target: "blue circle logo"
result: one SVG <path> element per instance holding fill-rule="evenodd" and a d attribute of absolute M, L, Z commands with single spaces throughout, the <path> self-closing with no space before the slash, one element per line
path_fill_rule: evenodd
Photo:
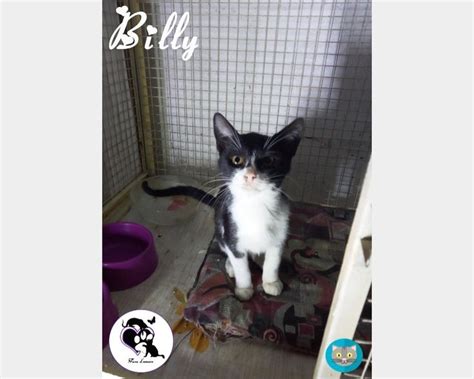
<path fill-rule="evenodd" d="M 351 372 L 359 367 L 363 358 L 363 353 L 359 344 L 350 339 L 342 338 L 344 339 L 338 339 L 332 342 L 326 349 L 325 355 L 328 365 L 334 370 L 338 372 Z"/>

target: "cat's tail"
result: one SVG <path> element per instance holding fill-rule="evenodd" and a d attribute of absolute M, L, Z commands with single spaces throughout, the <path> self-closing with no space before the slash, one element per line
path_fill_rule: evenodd
<path fill-rule="evenodd" d="M 177 186 L 164 189 L 154 189 L 150 187 L 147 181 L 142 181 L 142 190 L 149 195 L 156 197 L 160 197 L 175 196 L 179 195 L 191 197 L 211 207 L 213 207 L 215 203 L 216 199 L 214 196 L 202 190 L 195 187 L 189 186 Z"/>

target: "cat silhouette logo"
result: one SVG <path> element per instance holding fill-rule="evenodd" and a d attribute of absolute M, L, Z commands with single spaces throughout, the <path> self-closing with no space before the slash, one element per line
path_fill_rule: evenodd
<path fill-rule="evenodd" d="M 334 370 L 340 372 L 349 372 L 353 371 L 359 367 L 363 358 L 363 353 L 359 344 L 352 340 L 343 338 L 333 341 L 327 348 L 325 354 L 326 360 L 329 366 Z"/>
<path fill-rule="evenodd" d="M 109 344 L 112 354 L 117 362 L 126 369 L 135 372 L 141 373 L 153 371 L 163 365 L 169 357 L 171 353 L 173 344 L 173 337 L 171 329 L 166 321 L 159 315 L 151 311 L 145 310 L 136 310 L 127 313 L 118 319 L 112 328 L 109 338 Z"/>

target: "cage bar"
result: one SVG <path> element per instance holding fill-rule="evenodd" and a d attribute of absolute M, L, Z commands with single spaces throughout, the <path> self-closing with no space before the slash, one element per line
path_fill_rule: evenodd
<path fill-rule="evenodd" d="M 346 248 L 342 265 L 330 310 L 321 346 L 321 352 L 323 352 L 330 343 L 340 338 L 347 338 L 347 336 L 354 336 L 363 307 L 366 302 L 371 284 L 371 260 L 366 260 L 363 254 L 361 239 L 371 235 L 371 170 L 369 162 L 363 188 Z M 319 353 L 313 378 L 339 378 L 340 374 L 329 367 L 325 359 L 325 353 Z M 371 341 L 356 339 L 355 341 L 362 345 L 371 345 Z"/>

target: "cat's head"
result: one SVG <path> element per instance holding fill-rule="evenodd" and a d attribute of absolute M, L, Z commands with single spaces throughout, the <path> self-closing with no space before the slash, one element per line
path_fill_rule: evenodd
<path fill-rule="evenodd" d="M 255 192 L 279 187 L 291 168 L 291 161 L 296 152 L 298 146 L 301 139 L 304 121 L 300 117 L 271 137 L 255 133 L 239 134 L 223 115 L 217 112 L 214 116 L 214 130 L 219 156 L 219 169 L 224 178 L 230 181 L 229 186 L 239 190 Z"/>
<path fill-rule="evenodd" d="M 332 348 L 332 354 L 331 356 L 334 362 L 342 366 L 346 366 L 351 364 L 355 362 L 357 358 L 357 354 L 356 345 L 340 347 L 333 345 Z"/>

